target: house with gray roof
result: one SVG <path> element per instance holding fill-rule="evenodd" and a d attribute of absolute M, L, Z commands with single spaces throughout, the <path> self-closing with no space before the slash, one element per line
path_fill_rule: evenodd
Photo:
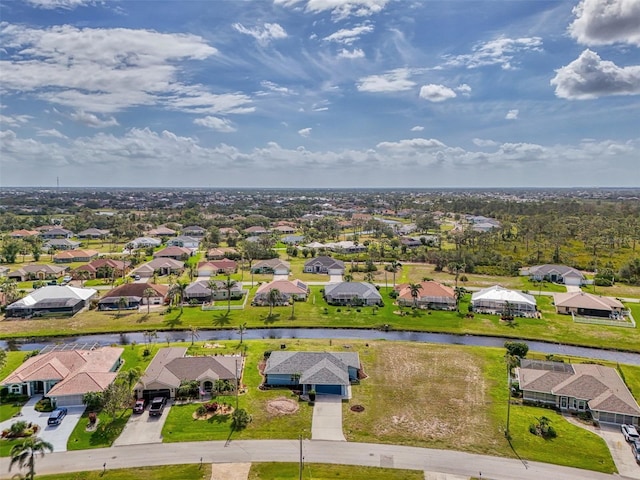
<path fill-rule="evenodd" d="M 301 390 L 304 395 L 313 390 L 318 394 L 333 394 L 348 398 L 350 385 L 358 381 L 361 368 L 358 352 L 315 352 L 273 351 L 268 358 L 263 372 L 265 385 L 275 387 L 289 387 Z"/>
<path fill-rule="evenodd" d="M 185 301 L 190 302 L 194 301 L 199 303 L 203 303 L 218 300 L 228 300 L 228 293 L 231 299 L 241 299 L 246 292 L 242 287 L 242 282 L 236 282 L 228 292 L 224 281 L 218 280 L 199 280 L 188 285 L 185 290 Z M 215 288 L 210 288 L 215 285 Z"/>
<path fill-rule="evenodd" d="M 343 261 L 327 256 L 319 256 L 305 262 L 303 271 L 306 273 L 340 275 L 344 274 L 345 266 Z"/>
<path fill-rule="evenodd" d="M 379 292 L 373 284 L 365 282 L 340 282 L 326 285 L 324 291 L 324 299 L 331 305 L 369 306 L 377 305 L 382 306 L 383 302 L 382 297 Z"/>
<path fill-rule="evenodd" d="M 289 262 L 282 260 L 278 258 L 269 259 L 260 261 L 253 265 L 251 269 L 252 273 L 264 274 L 268 274 L 285 275 L 290 273 L 291 268 Z"/>
<path fill-rule="evenodd" d="M 557 362 L 539 361 L 523 359 L 517 371 L 519 386 L 523 393 L 523 401 L 531 403 L 549 405 L 562 411 L 575 413 L 590 412 L 595 420 L 601 423 L 640 425 L 640 407 L 616 369 L 595 364 L 570 364 Z"/>
<path fill-rule="evenodd" d="M 242 356 L 232 355 L 201 356 L 193 357 L 186 356 L 187 347 L 166 347 L 159 350 L 134 388 L 136 397 L 149 400 L 160 395 L 166 398 L 175 398 L 177 391 L 182 383 L 188 381 L 198 381 L 201 394 L 215 390 L 216 382 L 220 380 L 231 382 L 235 386 L 237 381 L 241 378 L 244 360 Z"/>
<path fill-rule="evenodd" d="M 567 285 L 574 285 L 579 286 L 586 283 L 586 278 L 580 271 L 572 267 L 563 265 L 547 264 L 524 268 L 521 273 L 523 275 L 527 275 L 531 280 L 538 281 L 546 280 L 555 283 L 559 283 Z"/>
<path fill-rule="evenodd" d="M 73 240 L 66 238 L 54 238 L 49 240 L 44 243 L 43 248 L 44 250 L 48 251 L 52 249 L 59 250 L 70 250 L 77 249 L 81 244 L 81 242 Z"/>

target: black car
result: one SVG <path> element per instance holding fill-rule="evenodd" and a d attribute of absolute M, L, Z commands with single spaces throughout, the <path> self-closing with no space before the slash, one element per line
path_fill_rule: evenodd
<path fill-rule="evenodd" d="M 162 413 L 166 404 L 166 397 L 154 397 L 149 408 L 149 416 L 160 416 Z"/>
<path fill-rule="evenodd" d="M 52 411 L 48 419 L 47 424 L 50 425 L 59 425 L 67 414 L 67 408 L 63 407 L 59 407 Z"/>

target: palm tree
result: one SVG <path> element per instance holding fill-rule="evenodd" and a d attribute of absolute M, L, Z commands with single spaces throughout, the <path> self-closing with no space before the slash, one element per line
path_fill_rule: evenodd
<path fill-rule="evenodd" d="M 238 332 L 240 336 L 240 343 L 242 346 L 243 340 L 243 336 L 247 329 L 247 323 L 245 322 L 241 324 L 240 324 L 238 328 Z"/>
<path fill-rule="evenodd" d="M 185 291 L 189 284 L 189 282 L 183 280 L 179 280 L 171 287 L 172 295 L 180 305 L 180 313 L 183 313 L 183 308 Z"/>
<path fill-rule="evenodd" d="M 455 287 L 457 290 L 458 286 L 458 282 L 459 274 L 464 272 L 466 267 L 467 266 L 463 263 L 459 262 L 452 262 L 448 267 L 451 272 L 454 273 L 455 277 Z"/>
<path fill-rule="evenodd" d="M 89 276 L 91 276 L 89 272 L 85 270 L 82 270 L 76 273 L 78 277 L 81 282 L 81 288 L 84 288 L 85 281 L 91 277 Z"/>
<path fill-rule="evenodd" d="M 143 297 L 145 298 L 147 306 L 147 314 L 149 314 L 150 310 L 150 298 L 157 295 L 157 292 L 153 289 L 149 287 L 145 289 L 143 293 Z"/>
<path fill-rule="evenodd" d="M 32 436 L 23 440 L 22 442 L 14 445 L 11 449 L 11 459 L 9 467 L 9 471 L 17 462 L 19 468 L 21 469 L 27 466 L 28 470 L 26 477 L 27 480 L 33 480 L 35 477 L 35 458 L 37 455 L 44 456 L 46 451 L 53 452 L 53 446 L 49 443 L 36 436 Z"/>
<path fill-rule="evenodd" d="M 346 282 L 351 282 L 353 279 L 353 275 L 349 274 L 345 274 L 343 277 L 343 281 Z"/>
<path fill-rule="evenodd" d="M 396 274 L 402 266 L 401 263 L 395 260 L 392 260 L 390 264 L 385 267 L 385 269 L 393 274 L 393 285 L 395 289 L 396 283 Z"/>
<path fill-rule="evenodd" d="M 227 279 L 223 282 L 222 287 L 226 290 L 227 294 L 228 307 L 227 314 L 231 313 L 230 312 L 231 302 L 231 291 L 233 288 L 237 283 L 236 281 L 231 279 L 229 275 L 227 275 Z"/>
<path fill-rule="evenodd" d="M 455 287 L 454 291 L 454 295 L 456 306 L 456 311 L 460 312 L 459 311 L 459 307 L 461 299 L 464 295 L 468 293 L 468 289 L 467 291 L 464 287 Z"/>
<path fill-rule="evenodd" d="M 4 292 L 6 304 L 8 305 L 12 303 L 17 299 L 18 295 L 18 284 L 12 280 L 5 278 L 0 285 L 0 291 Z"/>
<path fill-rule="evenodd" d="M 120 378 L 127 384 L 129 391 L 136 384 L 141 377 L 141 372 L 139 368 L 135 367 L 120 373 Z"/>
<path fill-rule="evenodd" d="M 419 295 L 419 293 L 422 289 L 423 288 L 421 284 L 417 283 L 410 283 L 408 286 L 411 296 L 413 300 L 413 306 L 417 308 L 417 302 Z"/>
<path fill-rule="evenodd" d="M 273 288 L 268 293 L 268 294 L 267 298 L 270 309 L 269 313 L 269 317 L 271 317 L 272 316 L 273 308 L 277 303 L 281 301 L 282 295 L 279 289 Z"/>
<path fill-rule="evenodd" d="M 198 327 L 190 326 L 189 325 L 189 329 L 191 337 L 191 343 L 192 347 L 194 344 L 194 340 L 197 338 L 199 338 L 199 334 L 198 331 L 199 331 Z"/>
<path fill-rule="evenodd" d="M 117 303 L 118 309 L 118 317 L 120 317 L 122 309 L 128 306 L 128 301 L 126 297 L 122 296 L 120 297 L 119 298 Z"/>

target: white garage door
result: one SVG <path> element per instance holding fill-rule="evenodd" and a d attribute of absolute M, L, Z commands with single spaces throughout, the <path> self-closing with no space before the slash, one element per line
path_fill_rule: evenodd
<path fill-rule="evenodd" d="M 54 397 L 55 405 L 59 407 L 64 406 L 82 406 L 83 404 L 82 399 L 83 395 L 69 395 L 67 396 Z"/>

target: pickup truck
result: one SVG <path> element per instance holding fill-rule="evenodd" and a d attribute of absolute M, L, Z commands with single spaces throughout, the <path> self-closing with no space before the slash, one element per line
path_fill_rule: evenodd
<path fill-rule="evenodd" d="M 166 404 L 166 397 L 154 397 L 149 408 L 149 416 L 160 416 L 162 413 Z"/>

